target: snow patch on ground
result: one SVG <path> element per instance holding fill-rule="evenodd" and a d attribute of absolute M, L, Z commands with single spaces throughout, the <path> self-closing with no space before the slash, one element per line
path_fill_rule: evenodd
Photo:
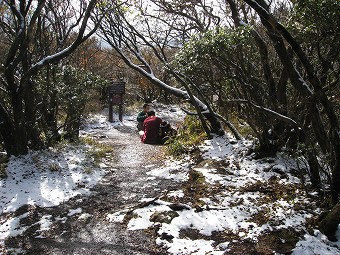
<path fill-rule="evenodd" d="M 182 254 L 203 255 L 207 254 L 212 255 L 220 255 L 224 254 L 224 251 L 216 251 L 214 247 L 213 248 L 214 241 L 201 239 L 196 240 L 184 239 L 176 239 L 173 241 L 173 245 L 167 251 L 171 254 Z M 167 242 L 159 238 L 155 242 L 159 245 L 167 245 Z"/>
<path fill-rule="evenodd" d="M 317 254 L 328 255 L 336 255 L 340 254 L 340 240 L 338 239 L 339 241 L 334 243 L 329 241 L 325 235 L 323 235 L 320 231 L 316 230 L 315 229 L 314 234 L 315 235 L 305 234 L 304 239 L 298 242 L 295 249 L 293 250 L 292 255 L 313 255 Z"/>
<path fill-rule="evenodd" d="M 80 132 L 81 134 L 88 133 L 92 133 L 99 129 L 102 130 L 111 130 L 116 127 L 127 127 L 137 128 L 137 123 L 136 118 L 138 113 L 142 110 L 142 105 L 140 109 L 136 109 L 133 115 L 123 115 L 123 121 L 120 122 L 118 113 L 114 109 L 113 116 L 113 123 L 108 122 L 109 110 L 108 108 L 103 109 L 101 113 L 95 114 L 91 114 L 86 117 L 84 124 Z M 166 105 L 155 103 L 153 105 L 155 109 L 156 115 L 164 121 L 168 122 L 174 126 L 183 120 L 186 114 L 178 106 L 172 105 Z"/>
<path fill-rule="evenodd" d="M 40 221 L 33 225 L 39 224 L 40 225 L 40 229 L 35 232 L 40 234 L 34 237 L 37 238 L 45 238 L 43 232 L 50 230 L 51 227 L 53 223 L 52 215 L 45 215 L 41 217 Z"/>
<path fill-rule="evenodd" d="M 0 247 L 6 238 L 24 234 L 25 231 L 34 226 L 39 226 L 35 238 L 44 238 L 44 232 L 48 231 L 54 222 L 66 223 L 68 217 L 57 217 L 53 220 L 51 215 L 42 215 L 39 221 L 27 226 L 21 222 L 30 215 L 30 211 L 19 216 L 13 216 L 16 210 L 25 205 L 44 207 L 49 207 L 56 206 L 70 199 L 79 195 L 88 195 L 91 193 L 90 189 L 100 181 L 109 167 L 105 163 L 95 164 L 87 152 L 91 149 L 91 145 L 80 145 L 65 144 L 54 148 L 50 148 L 40 151 L 31 151 L 26 155 L 10 158 L 6 168 L 7 177 L 0 180 L 0 209 L 1 213 L 0 230 Z M 85 124 L 81 135 L 86 136 L 93 133 L 97 129 L 104 129 L 107 133 L 118 132 L 114 127 L 119 123 L 112 124 L 108 122 L 106 117 L 102 115 L 96 115 L 95 117 L 89 118 Z M 69 212 L 69 217 L 81 213 L 81 207 Z M 22 253 L 22 251 L 6 248 L 6 252 L 17 253 Z"/>
<path fill-rule="evenodd" d="M 149 227 L 153 226 L 154 222 L 150 222 L 150 216 L 154 214 L 156 212 L 160 212 L 172 210 L 170 208 L 165 205 L 151 205 L 149 206 L 144 208 L 140 208 L 133 211 L 137 217 L 130 220 L 128 224 L 128 230 L 133 230 L 146 229 Z"/>
<path fill-rule="evenodd" d="M 255 189 L 241 192 L 242 188 L 259 183 L 279 179 L 278 184 L 297 184 L 301 181 L 289 172 L 296 167 L 296 162 L 282 155 L 269 160 L 255 160 L 246 155 L 253 142 L 247 140 L 235 141 L 226 136 L 205 141 L 200 148 L 203 154 L 203 159 L 216 161 L 222 163 L 223 169 L 207 164 L 194 169 L 202 174 L 209 185 L 219 185 L 224 188 L 208 197 L 200 197 L 201 207 L 197 208 L 190 204 L 186 209 L 177 211 L 178 215 L 169 223 L 154 223 L 149 219 L 154 213 L 171 211 L 170 203 L 160 200 L 156 203 L 133 211 L 134 217 L 128 223 L 128 230 L 145 229 L 157 225 L 158 231 L 157 244 L 165 246 L 170 254 L 224 254 L 228 249 L 230 242 L 216 243 L 208 238 L 216 231 L 229 231 L 244 239 L 250 239 L 255 242 L 260 235 L 268 231 L 291 227 L 298 230 L 307 231 L 304 227 L 305 220 L 313 215 L 311 212 L 296 209 L 294 205 L 305 204 L 309 203 L 300 190 L 296 190 L 296 197 L 288 201 L 280 198 L 273 202 L 262 204 L 257 202 L 265 195 Z M 103 163 L 99 168 L 89 167 L 86 156 L 86 148 L 71 147 L 58 151 L 51 149 L 38 152 L 31 152 L 25 156 L 11 158 L 8 165 L 7 172 L 8 177 L 0 181 L 0 208 L 6 216 L 0 223 L 0 246 L 6 238 L 22 234 L 31 227 L 39 225 L 36 238 L 44 238 L 44 232 L 49 230 L 55 222 L 67 222 L 67 217 L 57 217 L 53 219 L 50 215 L 42 215 L 39 221 L 29 226 L 20 223 L 30 216 L 29 212 L 14 217 L 13 212 L 24 204 L 46 207 L 57 205 L 77 195 L 89 195 L 90 189 L 103 177 L 108 166 Z M 119 121 L 115 114 L 113 124 L 107 121 L 107 115 L 104 110 L 104 114 L 92 115 L 86 119 L 80 136 L 85 136 L 100 133 L 108 136 L 117 134 L 124 135 L 114 127 L 136 127 L 135 116 L 124 116 L 123 122 Z M 307 234 L 297 244 L 292 254 L 340 254 L 340 225 L 337 234 L 339 242 L 331 242 L 316 229 L 313 235 Z M 153 165 L 144 166 L 148 171 L 149 178 L 161 178 L 172 179 L 180 183 L 188 180 L 191 163 L 190 157 L 179 161 L 173 160 L 167 161 L 164 167 L 155 169 Z M 177 108 L 161 107 L 157 112 L 160 117 L 170 122 L 180 121 L 183 117 L 181 111 Z M 107 215 L 107 221 L 114 223 L 122 223 L 126 214 L 130 209 Z M 85 219 L 92 216 L 82 213 L 81 207 L 69 211 L 68 218 L 80 214 L 77 219 Z M 197 231 L 203 238 L 193 240 L 182 235 L 183 230 Z M 168 193 L 168 198 L 185 199 L 185 192 L 179 189 Z M 263 213 L 263 216 L 271 219 L 263 224 L 255 221 L 254 216 L 259 213 Z M 8 252 L 19 253 L 24 251 L 7 249 Z"/>
<path fill-rule="evenodd" d="M 127 226 L 129 230 L 144 229 L 157 225 L 158 231 L 157 244 L 167 247 L 169 254 L 224 254 L 228 249 L 229 242 L 216 243 L 208 238 L 214 233 L 224 231 L 231 232 L 243 240 L 247 239 L 256 242 L 259 236 L 274 230 L 287 229 L 293 229 L 307 232 L 304 226 L 306 219 L 314 216 L 317 211 L 311 212 L 302 208 L 313 202 L 305 197 L 304 192 L 298 188 L 292 189 L 292 198 L 280 198 L 264 202 L 260 200 L 271 194 L 271 185 L 295 185 L 299 187 L 300 180 L 289 171 L 296 168 L 296 161 L 282 154 L 274 158 L 258 160 L 246 155 L 253 142 L 245 140 L 230 142 L 231 138 L 224 136 L 205 141 L 200 148 L 206 163 L 192 169 L 203 174 L 206 184 L 224 187 L 207 198 L 200 198 L 202 205 L 200 210 L 189 204 L 189 209 L 177 210 L 178 216 L 172 219 L 170 223 L 157 223 L 150 221 L 150 216 L 157 212 L 162 212 L 171 210 L 168 202 L 158 200 L 158 204 L 136 209 L 132 212 L 137 216 L 131 219 Z M 187 181 L 192 162 L 188 158 L 178 162 L 174 160 L 166 162 L 165 167 L 153 169 L 151 165 L 145 167 L 149 169 L 148 175 L 158 178 L 172 179 L 179 182 Z M 304 239 L 299 242 L 293 254 L 340 254 L 338 243 L 332 243 L 319 235 L 311 236 L 306 234 Z M 195 231 L 206 238 L 194 240 L 183 236 L 183 230 Z M 185 198 L 183 189 L 167 193 L 168 198 Z M 123 218 L 123 214 L 118 212 L 119 219 Z M 220 168 L 211 162 L 220 163 Z M 264 217 L 269 219 L 262 223 Z"/>
<path fill-rule="evenodd" d="M 111 214 L 107 214 L 107 215 L 106 219 L 110 222 L 117 223 L 122 223 L 124 219 L 126 210 L 118 212 Z"/>
<path fill-rule="evenodd" d="M 45 215 L 41 216 L 40 220 L 30 225 L 25 225 L 21 223 L 22 220 L 27 218 L 31 216 L 31 212 L 28 212 L 21 215 L 14 217 L 12 217 L 0 225 L 0 241 L 1 239 L 0 245 L 6 238 L 10 237 L 14 237 L 18 235 L 22 235 L 25 231 L 33 227 L 38 225 L 40 227 L 34 232 L 37 234 L 34 238 L 45 238 L 44 233 L 45 232 L 49 230 L 55 221 L 58 221 L 58 219 L 53 219 L 52 215 Z"/>
<path fill-rule="evenodd" d="M 68 214 L 66 215 L 70 217 L 76 215 L 77 214 L 81 214 L 82 212 L 82 208 L 79 208 L 75 209 L 70 209 Z"/>
<path fill-rule="evenodd" d="M 150 170 L 147 174 L 148 175 L 152 177 L 162 178 L 167 179 L 172 179 L 179 182 L 188 180 L 188 173 L 189 167 L 192 162 L 190 158 L 186 157 L 185 159 L 181 160 L 176 160 L 172 159 L 170 160 L 166 160 L 163 167 Z M 150 168 L 150 166 L 145 166 L 146 169 Z"/>
<path fill-rule="evenodd" d="M 101 113 L 95 114 L 91 114 L 87 116 L 83 123 L 82 130 L 80 130 L 80 134 L 86 134 L 93 133 L 99 130 L 103 131 L 108 130 L 114 132 L 119 132 L 113 128 L 120 127 L 136 127 L 137 125 L 136 121 L 134 116 L 123 116 L 123 120 L 122 123 L 119 119 L 118 115 L 115 113 L 113 115 L 113 122 L 110 123 L 108 120 L 108 108 L 105 108 Z"/>
<path fill-rule="evenodd" d="M 86 155 L 83 148 L 75 149 L 74 148 L 60 152 L 50 149 L 38 152 L 31 152 L 24 156 L 10 158 L 6 171 L 8 178 L 0 180 L 0 210 L 4 213 L 12 212 L 24 205 L 36 205 L 42 207 L 48 207 L 55 206 L 78 195 L 86 195 L 90 193 L 90 189 L 101 179 L 105 172 L 99 168 L 95 168 L 86 164 Z"/>
<path fill-rule="evenodd" d="M 168 197 L 174 197 L 181 198 L 185 196 L 183 191 L 181 190 L 175 190 L 177 191 L 172 191 L 167 194 Z"/>
<path fill-rule="evenodd" d="M 172 125 L 175 125 L 175 123 L 179 123 L 183 121 L 183 120 L 186 115 L 186 113 L 180 109 L 180 107 L 176 105 L 165 105 L 157 103 L 153 103 L 153 105 L 155 109 L 156 115 L 160 117 L 163 121 L 167 121 L 168 122 Z"/>
<path fill-rule="evenodd" d="M 20 226 L 20 220 L 29 216 L 29 214 L 28 212 L 16 217 L 13 217 L 7 220 L 0 225 L 0 240 L 5 240 L 5 238 L 9 237 L 13 237 L 19 235 L 20 235 L 25 231 L 26 231 L 28 227 L 26 226 Z"/>

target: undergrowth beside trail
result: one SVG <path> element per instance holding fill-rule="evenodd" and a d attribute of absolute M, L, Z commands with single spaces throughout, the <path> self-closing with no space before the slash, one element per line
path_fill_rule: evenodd
<path fill-rule="evenodd" d="M 85 172 L 91 173 L 93 167 L 99 167 L 99 165 L 103 160 L 111 155 L 114 151 L 113 147 L 104 143 L 100 142 L 92 137 L 87 136 L 83 136 L 79 138 L 79 140 L 74 142 L 70 142 L 66 140 L 61 141 L 54 146 L 55 150 L 59 151 L 63 151 L 71 146 L 75 148 L 78 148 L 85 152 L 86 156 L 86 161 L 88 165 L 85 169 Z M 49 166 L 51 171 L 55 171 L 59 169 L 58 164 L 54 165 Z"/>
<path fill-rule="evenodd" d="M 186 116 L 183 122 L 179 127 L 177 131 L 178 133 L 176 137 L 171 138 L 166 142 L 167 150 L 168 154 L 172 156 L 179 157 L 184 154 L 190 153 L 198 145 L 205 139 L 207 139 L 206 133 L 204 132 L 201 124 L 197 117 L 193 116 Z"/>
<path fill-rule="evenodd" d="M 99 142 L 93 138 L 89 137 L 82 137 L 81 140 L 81 142 L 85 144 L 90 146 L 89 150 L 87 151 L 87 155 L 93 158 L 94 162 L 97 163 L 98 163 L 109 154 L 113 152 L 113 150 L 112 146 L 110 146 L 104 143 Z"/>

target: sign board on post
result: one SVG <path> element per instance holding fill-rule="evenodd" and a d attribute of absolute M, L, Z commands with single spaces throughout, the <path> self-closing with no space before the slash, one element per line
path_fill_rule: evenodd
<path fill-rule="evenodd" d="M 125 94 L 125 82 L 111 82 L 110 86 L 108 87 L 109 89 L 109 94 Z"/>
<path fill-rule="evenodd" d="M 109 121 L 112 122 L 113 122 L 113 118 L 112 114 L 113 114 L 112 110 L 112 106 L 114 105 L 118 105 L 119 107 L 119 120 L 122 121 L 123 111 L 122 113 L 123 106 L 122 108 L 123 100 L 123 94 L 125 94 L 125 82 L 112 82 L 111 82 L 109 87 L 108 85 L 109 103 Z"/>
<path fill-rule="evenodd" d="M 123 104 L 123 99 L 122 101 L 123 97 L 122 94 L 113 94 L 111 98 L 112 98 L 112 105 L 118 106 Z"/>

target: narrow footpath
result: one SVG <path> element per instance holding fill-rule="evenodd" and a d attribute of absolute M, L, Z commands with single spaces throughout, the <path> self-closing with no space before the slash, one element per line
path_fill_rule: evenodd
<path fill-rule="evenodd" d="M 62 222 L 55 226 L 46 234 L 47 238 L 40 239 L 33 236 L 26 235 L 15 238 L 16 246 L 20 246 L 29 254 L 39 255 L 52 254 L 56 255 L 61 254 L 130 254 L 166 254 L 154 241 L 149 234 L 142 230 L 128 231 L 123 224 L 109 222 L 106 215 L 138 205 L 144 199 L 157 197 L 167 189 L 176 184 L 169 180 L 151 177 L 146 174 L 150 167 L 161 166 L 164 156 L 164 148 L 160 146 L 154 146 L 142 144 L 135 129 L 128 126 L 120 126 L 106 130 L 98 129 L 92 132 L 90 136 L 114 148 L 114 154 L 105 162 L 108 172 L 102 180 L 93 188 L 90 196 L 78 196 L 56 207 L 44 208 L 35 208 L 35 215 L 49 214 L 56 218 L 68 214 L 73 208 L 81 208 L 83 215 L 89 215 L 83 219 L 78 219 L 77 215 L 68 218 L 66 222 Z"/>

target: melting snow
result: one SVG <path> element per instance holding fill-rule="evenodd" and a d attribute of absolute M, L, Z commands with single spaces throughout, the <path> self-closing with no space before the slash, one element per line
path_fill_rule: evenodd
<path fill-rule="evenodd" d="M 103 163 L 96 167 L 87 156 L 87 151 L 90 146 L 82 146 L 66 145 L 58 149 L 52 148 L 40 151 L 30 152 L 26 155 L 17 157 L 10 157 L 6 170 L 7 178 L 0 179 L 0 208 L 2 215 L 2 220 L 0 224 L 0 246 L 5 247 L 3 242 L 6 238 L 21 235 L 32 226 L 39 225 L 36 238 L 44 238 L 44 232 L 49 230 L 54 221 L 64 223 L 67 221 L 67 217 L 57 217 L 53 220 L 51 215 L 47 215 L 41 216 L 40 220 L 28 226 L 22 224 L 22 220 L 30 216 L 30 211 L 19 216 L 13 216 L 13 212 L 25 205 L 30 205 L 44 207 L 51 207 L 67 201 L 71 198 L 80 195 L 86 195 L 90 194 L 90 189 L 101 180 L 105 173 L 108 166 Z M 88 120 L 81 134 L 85 135 L 93 133 L 95 129 L 101 128 L 109 133 L 117 130 L 112 128 L 117 124 L 107 123 L 105 115 L 98 115 Z M 6 252 L 15 254 L 25 252 L 19 249 L 6 248 Z M 81 208 L 69 211 L 69 216 L 81 213 Z M 79 218 L 86 217 L 83 213 Z M 126 123 L 132 125 L 128 120 Z"/>
<path fill-rule="evenodd" d="M 223 163 L 224 171 L 220 170 L 213 166 L 209 166 L 209 162 L 205 165 L 193 169 L 204 175 L 206 182 L 212 185 L 222 185 L 225 189 L 209 198 L 200 198 L 204 205 L 201 210 L 193 208 L 187 210 L 177 211 L 178 215 L 169 223 L 155 223 L 150 221 L 150 216 L 156 212 L 169 211 L 168 203 L 158 199 L 159 205 L 151 205 L 147 207 L 134 210 L 135 217 L 128 224 L 129 230 L 145 229 L 158 224 L 158 232 L 157 244 L 167 247 L 170 254 L 224 254 L 228 249 L 229 242 L 216 243 L 208 238 L 215 232 L 230 231 L 241 238 L 256 241 L 260 235 L 269 231 L 291 228 L 302 231 L 306 231 L 304 225 L 306 220 L 314 215 L 302 210 L 297 210 L 293 205 L 310 203 L 297 188 L 295 196 L 292 200 L 278 199 L 273 202 L 259 204 L 256 202 L 264 196 L 258 190 L 241 192 L 242 188 L 252 185 L 264 183 L 269 183 L 271 179 L 277 180 L 279 184 L 299 184 L 300 180 L 288 172 L 296 167 L 296 161 L 283 155 L 267 160 L 255 160 L 250 157 L 245 156 L 252 143 L 246 140 L 230 143 L 228 141 L 228 137 L 215 137 L 214 139 L 206 141 L 200 148 L 203 153 L 203 159 L 212 160 Z M 340 254 L 338 243 L 332 243 L 319 235 L 313 236 L 306 234 L 303 240 L 298 243 L 293 254 Z M 188 180 L 188 175 L 190 168 L 189 158 L 180 162 L 170 161 L 162 168 L 150 169 L 149 175 L 160 178 L 172 179 L 179 182 Z M 196 230 L 200 234 L 207 237 L 207 240 L 200 239 L 192 240 L 180 234 L 182 230 Z M 267 223 L 261 224 L 254 222 L 252 216 L 264 211 L 270 219 Z M 181 189 L 167 193 L 168 198 L 174 197 L 183 198 L 185 194 Z M 111 218 L 123 219 L 122 211 Z M 164 236 L 170 237 L 169 242 Z M 338 233 L 340 237 L 340 228 Z"/>
<path fill-rule="evenodd" d="M 112 214 L 108 214 L 107 217 L 106 217 L 109 222 L 111 222 L 122 223 L 124 219 L 125 215 L 125 211 L 120 211 L 122 212 L 117 212 Z"/>
<path fill-rule="evenodd" d="M 305 234 L 304 238 L 305 239 L 298 242 L 295 249 L 293 250 L 292 255 L 313 255 L 317 254 L 328 255 L 336 255 L 340 254 L 340 242 L 334 243 L 330 242 L 325 235 L 323 235 L 320 231 L 316 230 L 315 230 L 313 236 L 309 234 Z"/>
<path fill-rule="evenodd" d="M 97 169 L 93 168 L 89 174 L 85 169 L 83 163 L 85 160 L 85 153 L 80 150 L 73 150 L 71 149 L 61 153 L 53 152 L 53 150 L 47 150 L 39 152 L 31 152 L 27 155 L 18 157 L 11 157 L 6 170 L 8 178 L 0 180 L 0 210 L 4 213 L 12 212 L 16 210 L 20 207 L 27 204 L 32 205 L 37 205 L 43 207 L 49 207 L 58 205 L 62 202 L 66 201 L 78 195 L 86 195 L 90 193 L 90 188 L 96 184 L 102 177 L 105 172 L 101 169 Z"/>
<path fill-rule="evenodd" d="M 177 191 L 172 191 L 167 194 L 168 197 L 176 197 L 180 198 L 184 197 L 184 192 L 181 190 L 175 190 Z"/>
<path fill-rule="evenodd" d="M 66 215 L 70 217 L 77 214 L 81 214 L 82 212 L 82 208 L 79 208 L 75 209 L 70 209 L 68 214 Z"/>
<path fill-rule="evenodd" d="M 150 206 L 143 208 L 137 209 L 133 212 L 138 216 L 135 218 L 131 219 L 129 223 L 128 224 L 128 230 L 132 230 L 145 229 L 152 226 L 155 223 L 150 221 L 150 216 L 156 212 L 164 211 L 168 211 L 171 209 L 165 205 L 159 205 L 161 206 L 155 205 L 150 205 Z"/>
<path fill-rule="evenodd" d="M 289 173 L 289 169 L 296 167 L 296 162 L 280 155 L 270 162 L 255 160 L 245 156 L 252 142 L 245 140 L 230 143 L 227 137 L 217 137 L 207 141 L 200 147 L 204 159 L 211 159 L 224 163 L 226 172 L 221 173 L 218 169 L 209 165 L 195 168 L 205 177 L 206 182 L 212 185 L 221 185 L 225 189 L 208 198 L 199 198 L 203 204 L 200 210 L 190 206 L 185 210 L 177 211 L 178 215 L 169 223 L 153 223 L 149 218 L 156 212 L 166 212 L 171 210 L 168 202 L 158 200 L 157 204 L 133 210 L 135 217 L 128 222 L 128 230 L 144 229 L 159 224 L 157 244 L 167 247 L 169 254 L 223 254 L 228 250 L 229 242 L 215 243 L 214 241 L 201 239 L 193 240 L 181 235 L 182 230 L 196 230 L 200 234 L 208 238 L 216 231 L 230 231 L 241 238 L 256 241 L 258 236 L 268 230 L 292 227 L 298 230 L 305 231 L 303 226 L 307 218 L 312 217 L 311 213 L 295 210 L 294 204 L 302 204 L 307 202 L 303 196 L 299 196 L 298 190 L 295 199 L 288 201 L 279 198 L 273 203 L 260 205 L 255 202 L 263 195 L 256 191 L 244 192 L 238 191 L 243 187 L 263 181 L 267 182 L 272 178 L 280 177 L 280 184 L 291 183 L 298 184 L 301 180 Z M 86 163 L 86 156 L 84 148 L 70 148 L 58 153 L 52 149 L 39 152 L 31 152 L 25 156 L 11 158 L 8 165 L 7 172 L 8 177 L 0 181 L 0 209 L 9 215 L 0 225 L 0 239 L 4 240 L 9 237 L 23 234 L 28 228 L 39 223 L 38 238 L 44 238 L 43 232 L 48 231 L 54 222 L 67 222 L 67 217 L 57 217 L 53 220 L 52 215 L 45 215 L 37 222 L 30 226 L 21 225 L 21 221 L 30 216 L 28 212 L 12 218 L 11 213 L 20 207 L 27 204 L 44 207 L 55 206 L 77 195 L 86 195 L 90 193 L 90 188 L 100 180 L 105 172 L 107 165 L 103 163 L 98 169 L 94 168 L 89 172 L 83 170 Z M 306 234 L 303 239 L 299 241 L 293 251 L 293 255 L 334 254 L 340 254 L 340 225 L 337 234 L 338 242 L 331 242 L 317 230 L 312 235 Z M 125 116 L 123 122 L 118 121 L 115 114 L 113 123 L 107 122 L 107 114 L 90 115 L 80 135 L 96 134 L 98 129 L 104 135 L 122 134 L 113 127 L 122 126 L 135 127 L 135 116 Z M 173 179 L 179 183 L 188 180 L 191 162 L 190 157 L 180 161 L 171 160 L 166 162 L 165 167 L 160 168 L 150 165 L 144 167 L 148 169 L 149 178 L 160 178 Z M 178 108 L 171 109 L 165 108 L 158 111 L 158 115 L 165 120 L 176 120 L 175 115 L 180 120 L 183 116 Z M 271 217 L 271 221 L 262 225 L 253 221 L 252 216 L 261 211 L 267 212 L 267 217 Z M 127 210 L 106 215 L 109 222 L 122 223 Z M 91 216 L 83 213 L 81 208 L 69 210 L 68 217 L 79 214 L 78 219 L 85 219 Z M 184 198 L 185 193 L 181 190 L 168 192 L 168 197 Z M 172 236 L 170 242 L 162 238 L 163 235 Z M 8 252 L 21 252 L 21 250 L 13 250 L 7 249 Z M 271 171 L 275 167 L 276 171 Z"/>
<path fill-rule="evenodd" d="M 12 237 L 14 236 L 21 235 L 24 231 L 28 229 L 28 226 L 20 226 L 20 220 L 25 218 L 29 216 L 29 212 L 28 212 L 19 216 L 11 218 L 6 221 L 0 225 L 0 240 L 3 240 L 8 237 Z"/>
<path fill-rule="evenodd" d="M 172 179 L 178 181 L 183 181 L 188 180 L 188 173 L 189 167 L 192 162 L 191 162 L 190 158 L 186 158 L 180 161 L 168 160 L 164 163 L 166 165 L 163 167 L 153 169 L 146 173 L 152 177 L 156 177 L 168 179 Z"/>
<path fill-rule="evenodd" d="M 53 215 L 45 215 L 36 223 L 32 225 L 40 224 L 40 229 L 37 230 L 36 233 L 41 233 L 38 235 L 34 237 L 36 238 L 45 238 L 45 237 L 43 233 L 45 231 L 51 230 L 50 229 L 53 223 L 52 216 Z"/>

